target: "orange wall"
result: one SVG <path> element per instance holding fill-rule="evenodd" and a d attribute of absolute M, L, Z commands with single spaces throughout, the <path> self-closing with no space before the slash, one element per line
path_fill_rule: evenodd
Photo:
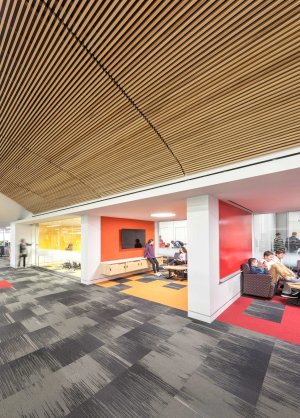
<path fill-rule="evenodd" d="M 101 261 L 117 260 L 118 259 L 138 257 L 143 257 L 144 253 L 144 248 L 121 249 L 121 229 L 145 229 L 146 233 L 146 243 L 150 238 L 154 238 L 154 229 L 155 223 L 151 221 L 145 221 L 128 219 L 107 217 L 100 217 L 101 227 Z"/>

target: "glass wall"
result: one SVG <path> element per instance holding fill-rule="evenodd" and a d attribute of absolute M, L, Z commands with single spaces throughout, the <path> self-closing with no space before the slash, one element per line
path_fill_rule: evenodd
<path fill-rule="evenodd" d="M 160 222 L 158 223 L 159 239 L 159 247 L 158 254 L 172 257 L 177 250 L 183 245 L 187 248 L 187 220 L 177 221 Z"/>
<path fill-rule="evenodd" d="M 4 227 L 0 228 L 0 256 L 9 256 L 10 254 L 10 227 Z"/>
<path fill-rule="evenodd" d="M 283 248 L 286 253 L 284 260 L 285 265 L 292 269 L 297 269 L 298 259 L 300 262 L 300 211 L 295 212 L 290 212 L 271 214 L 266 214 L 254 215 L 254 222 L 253 226 L 254 234 L 254 256 L 259 259 L 261 259 L 264 251 L 269 250 L 275 251 L 278 249 Z"/>
<path fill-rule="evenodd" d="M 80 218 L 74 218 L 68 219 L 38 224 L 38 238 L 37 265 L 42 267 L 61 272 L 69 273 L 77 277 L 80 277 L 81 262 L 81 223 Z"/>

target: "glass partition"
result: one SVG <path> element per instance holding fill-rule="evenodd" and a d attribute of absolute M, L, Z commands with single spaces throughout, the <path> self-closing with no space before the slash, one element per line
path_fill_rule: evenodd
<path fill-rule="evenodd" d="M 81 223 L 80 218 L 73 218 L 71 219 L 67 219 L 39 224 L 38 233 L 38 265 L 42 267 L 61 272 L 69 273 L 80 278 L 81 262 Z"/>
<path fill-rule="evenodd" d="M 158 254 L 163 255 L 169 257 L 173 257 L 180 247 L 185 246 L 183 247 L 187 248 L 187 220 L 177 221 L 159 222 L 158 226 L 159 234 L 159 245 Z"/>
<path fill-rule="evenodd" d="M 10 227 L 2 227 L 4 228 L 0 228 L 0 256 L 5 256 L 9 257 L 10 253 Z"/>
<path fill-rule="evenodd" d="M 254 215 L 253 231 L 254 243 L 254 256 L 259 259 L 261 259 L 264 251 L 269 250 L 274 252 L 279 249 L 284 249 L 286 254 L 284 258 L 284 264 L 288 267 L 296 271 L 300 262 L 300 211 L 295 212 L 290 212 L 271 214 L 264 214 Z"/>

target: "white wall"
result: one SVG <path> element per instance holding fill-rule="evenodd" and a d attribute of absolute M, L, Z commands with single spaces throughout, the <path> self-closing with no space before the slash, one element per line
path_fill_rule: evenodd
<path fill-rule="evenodd" d="M 0 194 L 0 226 L 7 226 L 12 222 L 22 219 L 26 218 L 27 216 L 31 215 L 30 212 L 26 211 L 24 208 L 14 201 L 8 197 L 1 193 Z"/>
<path fill-rule="evenodd" d="M 81 217 L 81 283 L 86 284 L 91 284 L 98 281 L 100 276 L 99 272 L 99 268 L 101 253 L 101 233 L 100 220 L 99 216 L 85 216 L 87 215 Z"/>
<path fill-rule="evenodd" d="M 219 277 L 219 222 L 218 199 L 208 195 L 198 196 L 187 200 L 187 219 L 188 241 L 189 250 L 188 255 L 189 262 L 188 275 L 188 316 L 195 319 L 210 323 L 238 298 L 241 293 L 240 274 L 239 274 L 220 284 Z"/>

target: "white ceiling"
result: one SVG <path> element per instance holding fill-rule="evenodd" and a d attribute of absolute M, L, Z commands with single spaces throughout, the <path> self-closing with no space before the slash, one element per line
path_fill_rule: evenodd
<path fill-rule="evenodd" d="M 300 210 L 300 168 L 277 173 L 254 177 L 249 179 L 238 180 L 211 186 L 150 198 L 138 200 L 131 202 L 114 205 L 82 212 L 80 214 L 85 214 L 116 217 L 133 219 L 154 220 L 177 220 L 186 219 L 186 198 L 200 195 L 209 194 L 226 201 L 231 201 L 248 209 L 255 213 L 268 213 L 292 211 L 296 211 Z M 172 212 L 176 213 L 176 217 L 165 219 L 153 218 L 149 215 L 154 212 Z"/>

